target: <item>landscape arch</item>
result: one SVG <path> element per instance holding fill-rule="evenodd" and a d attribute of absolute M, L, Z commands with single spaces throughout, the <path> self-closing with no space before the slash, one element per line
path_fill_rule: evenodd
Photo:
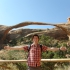
<path fill-rule="evenodd" d="M 24 26 L 33 25 L 50 25 L 55 26 L 62 29 L 62 30 L 66 32 L 66 34 L 68 34 L 67 31 L 67 29 L 61 26 L 63 25 L 59 24 L 53 24 L 49 23 L 37 22 L 24 22 L 20 23 L 16 25 L 8 27 L 4 32 L 2 38 L 0 40 L 0 50 L 4 48 L 4 40 L 5 40 L 7 35 L 9 31 L 15 28 L 24 27 Z"/>

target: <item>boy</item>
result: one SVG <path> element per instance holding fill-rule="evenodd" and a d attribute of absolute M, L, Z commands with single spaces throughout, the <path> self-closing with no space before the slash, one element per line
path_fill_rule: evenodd
<path fill-rule="evenodd" d="M 26 46 L 19 48 L 10 47 L 6 46 L 4 47 L 5 49 L 14 50 L 23 50 L 28 51 L 29 50 L 28 54 L 29 52 L 27 62 L 28 66 L 28 70 L 41 70 L 41 48 L 39 42 L 39 37 L 36 33 L 35 35 L 33 35 L 32 39 L 33 43 L 30 45 L 30 51 L 28 46 Z M 50 48 L 46 46 L 42 45 L 42 51 L 55 51 L 62 50 L 63 51 L 67 49 L 64 47 L 56 48 L 52 47 L 54 48 Z"/>

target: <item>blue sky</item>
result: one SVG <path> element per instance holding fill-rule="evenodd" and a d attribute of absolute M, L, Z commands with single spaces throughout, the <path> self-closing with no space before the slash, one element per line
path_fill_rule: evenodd
<path fill-rule="evenodd" d="M 29 21 L 38 22 L 44 22 L 53 23 L 51 24 L 56 23 L 62 23 L 67 22 L 67 18 L 70 17 L 70 0 L 0 0 L 0 25 L 12 26 L 13 25 L 17 24 L 21 22 Z M 41 26 L 43 25 L 40 26 L 36 25 L 38 26 L 34 25 L 36 26 L 31 25 L 29 26 L 24 27 L 27 28 L 35 28 L 36 29 L 41 28 L 39 29 L 44 28 L 48 29 L 46 28 L 53 28 L 50 26 Z"/>

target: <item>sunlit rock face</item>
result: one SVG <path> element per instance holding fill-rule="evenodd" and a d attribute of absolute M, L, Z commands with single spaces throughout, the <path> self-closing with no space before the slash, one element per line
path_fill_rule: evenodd
<path fill-rule="evenodd" d="M 35 22 L 25 22 L 18 24 L 14 26 L 10 26 L 0 25 L 0 43 L 4 44 L 4 42 L 2 41 L 9 40 L 10 40 L 21 37 L 25 37 L 27 35 L 31 35 L 31 33 L 35 33 L 41 35 L 45 35 L 50 36 L 56 39 L 68 39 L 68 36 L 70 40 L 70 18 L 68 18 L 67 21 L 67 23 L 56 24 L 54 25 L 49 23 Z M 38 24 L 36 25 L 44 25 L 42 24 L 47 25 L 48 25 L 57 26 L 55 27 L 50 29 L 16 29 L 19 28 L 23 26 L 32 25 L 36 24 L 34 25 Z M 15 29 L 13 28 L 17 28 Z"/>

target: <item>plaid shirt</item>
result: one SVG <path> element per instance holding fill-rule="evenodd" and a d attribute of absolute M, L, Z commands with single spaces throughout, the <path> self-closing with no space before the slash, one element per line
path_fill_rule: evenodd
<path fill-rule="evenodd" d="M 39 43 L 37 47 L 36 46 L 32 44 L 30 49 L 27 62 L 28 62 L 28 66 L 35 67 L 42 65 L 41 64 L 41 49 Z M 46 51 L 47 49 L 47 47 L 46 46 L 42 46 L 42 51 Z M 24 46 L 26 47 L 23 47 L 25 51 L 28 51 L 28 46 Z"/>

